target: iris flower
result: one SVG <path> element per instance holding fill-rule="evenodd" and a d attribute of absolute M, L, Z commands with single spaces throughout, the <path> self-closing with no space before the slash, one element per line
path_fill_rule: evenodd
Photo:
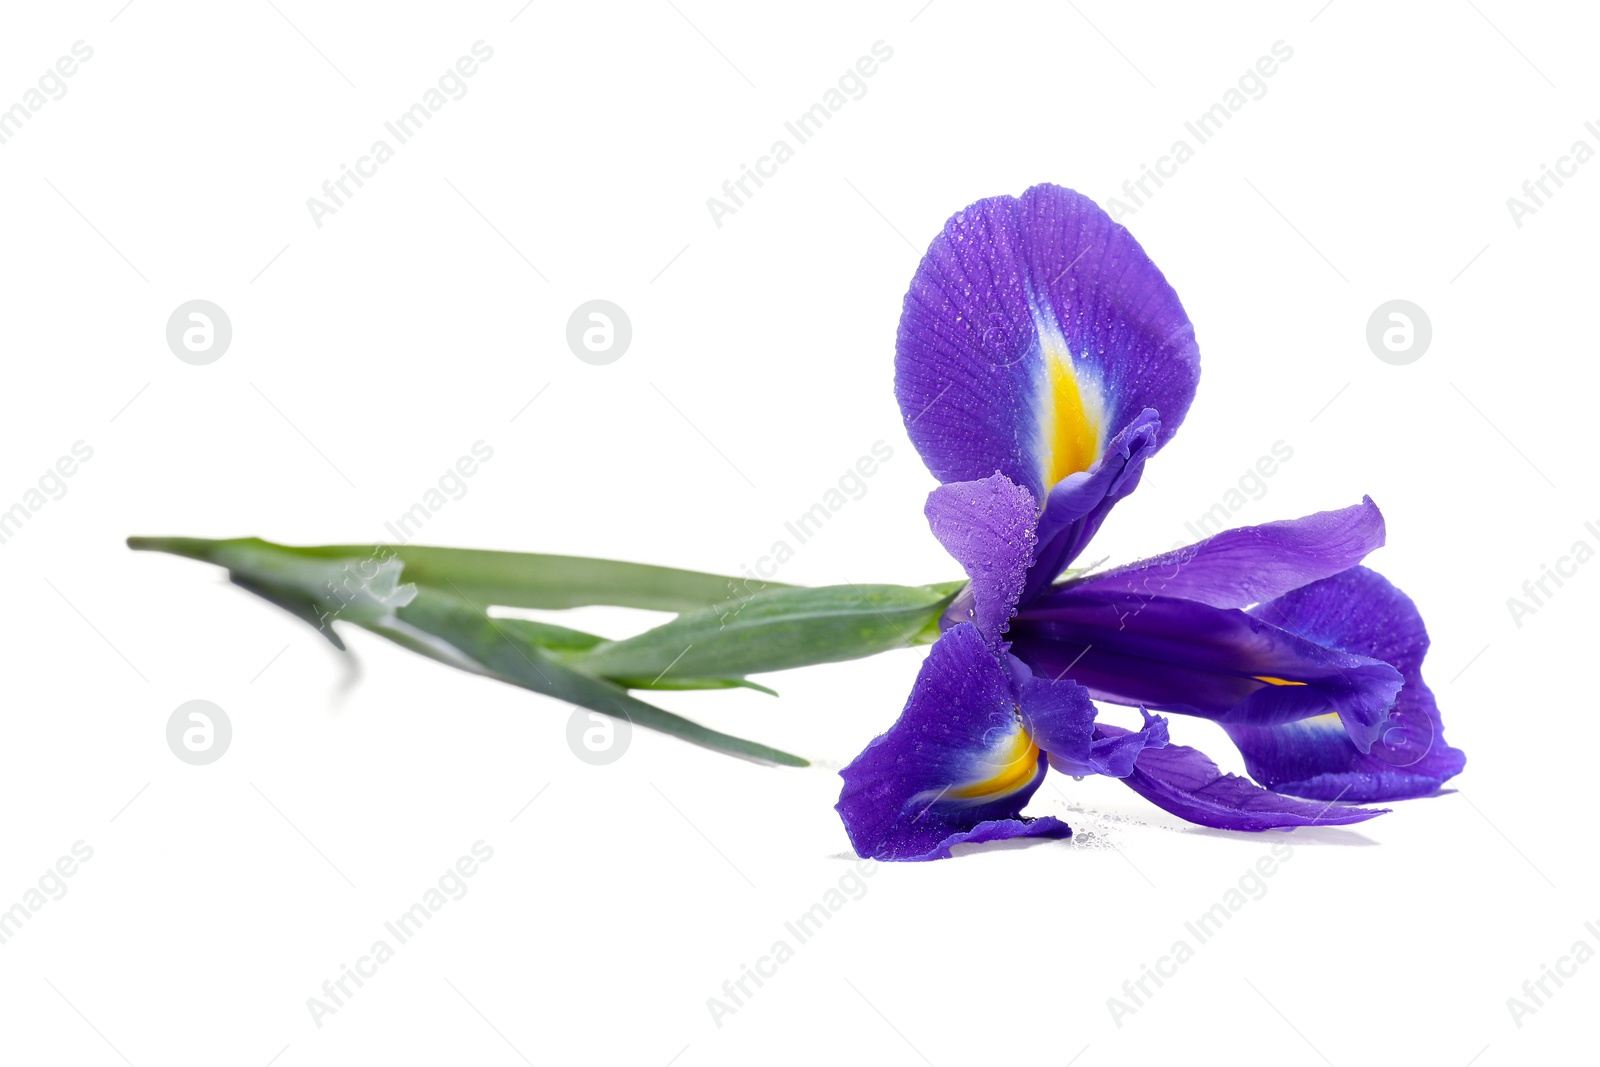
<path fill-rule="evenodd" d="M 1431 794 L 1464 767 L 1464 753 L 1445 744 L 1435 699 L 1420 675 L 1428 634 L 1412 600 L 1360 561 L 1384 542 L 1384 519 L 1371 501 L 1294 520 L 1232 530 L 1158 557 L 1100 573 L 1068 571 L 1116 503 L 1137 488 L 1144 465 L 1175 433 L 1192 402 L 1200 362 L 1192 326 L 1172 287 L 1128 231 L 1087 198 L 1062 187 L 1041 184 L 1015 197 L 984 199 L 953 216 L 924 256 L 905 299 L 897 341 L 896 394 L 911 440 L 939 482 L 925 508 L 933 532 L 971 580 L 951 606 L 898 721 L 845 768 L 838 809 L 857 853 L 886 861 L 945 858 L 955 844 L 1071 834 L 1061 819 L 1020 814 L 1051 767 L 1073 776 L 1110 775 L 1170 813 L 1204 826 L 1235 830 L 1357 823 L 1387 810 L 1353 806 Z M 1169 743 L 1166 720 L 1152 710 L 1217 721 L 1238 748 L 1251 779 L 1224 773 L 1199 750 Z M 1136 731 L 1097 721 L 1096 700 L 1140 708 L 1143 723 Z"/>

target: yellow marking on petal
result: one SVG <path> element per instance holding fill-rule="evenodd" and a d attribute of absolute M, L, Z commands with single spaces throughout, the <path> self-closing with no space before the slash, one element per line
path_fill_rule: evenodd
<path fill-rule="evenodd" d="M 1005 752 L 998 755 L 997 764 L 993 772 L 986 778 L 950 789 L 946 795 L 958 799 L 996 799 L 1018 791 L 1032 781 L 1038 769 L 1039 748 L 1025 729 L 1019 725 Z"/>
<path fill-rule="evenodd" d="M 1071 475 L 1091 469 L 1099 460 L 1104 449 L 1105 401 L 1102 382 L 1073 359 L 1073 353 L 1051 309 L 1038 303 L 1030 294 L 1029 307 L 1033 319 L 1042 365 L 1035 405 L 1040 473 L 1046 492 Z"/>
<path fill-rule="evenodd" d="M 1046 485 L 1053 486 L 1068 476 L 1090 469 L 1101 457 L 1101 425 L 1087 405 L 1069 354 L 1051 350 L 1052 346 L 1045 346 L 1045 358 L 1049 392 L 1047 403 L 1049 410 L 1046 469 Z"/>
<path fill-rule="evenodd" d="M 1307 686 L 1308 682 L 1289 680 L 1273 676 L 1263 676 L 1251 676 L 1256 680 L 1266 683 L 1278 686 Z"/>

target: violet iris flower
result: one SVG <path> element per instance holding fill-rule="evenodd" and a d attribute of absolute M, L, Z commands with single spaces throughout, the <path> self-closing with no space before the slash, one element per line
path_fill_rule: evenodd
<path fill-rule="evenodd" d="M 1173 289 L 1131 235 L 1090 200 L 1066 188 L 1040 184 L 1021 196 L 983 199 L 952 217 L 929 248 L 906 295 L 897 343 L 896 393 L 912 441 L 939 482 L 925 509 L 934 533 L 972 580 L 951 607 L 899 720 L 845 768 L 838 809 L 857 853 L 888 861 L 945 858 L 957 843 L 1071 835 L 1061 819 L 1020 815 L 1050 767 L 1075 776 L 1109 774 L 1167 811 L 1204 826 L 1235 830 L 1356 823 L 1384 810 L 1351 806 L 1430 794 L 1464 767 L 1464 754 L 1444 744 L 1439 711 L 1419 671 L 1429 638 L 1412 600 L 1359 561 L 1384 542 L 1383 518 L 1372 501 L 1295 520 L 1227 531 L 1195 545 L 1110 571 L 1061 577 L 1118 501 L 1136 488 L 1145 462 L 1173 436 L 1194 397 L 1199 358 L 1192 327 Z M 1237 746 L 1253 781 L 1223 772 L 1199 750 L 1168 743 L 1167 722 L 1151 709 L 1217 721 Z M 1097 722 L 1095 700 L 1140 707 L 1144 724 L 1135 731 Z"/>

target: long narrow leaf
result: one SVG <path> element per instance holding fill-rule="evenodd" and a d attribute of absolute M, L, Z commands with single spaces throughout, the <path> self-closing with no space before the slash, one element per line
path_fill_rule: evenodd
<path fill-rule="evenodd" d="M 412 636 L 428 634 L 487 670 L 492 676 L 557 699 L 628 720 L 634 725 L 657 730 L 710 749 L 755 760 L 804 767 L 808 761 L 775 748 L 715 731 L 635 698 L 615 683 L 580 672 L 558 661 L 549 652 L 460 599 L 424 587 L 413 600 L 395 613 L 400 626 L 389 623 L 368 624 L 368 628 L 389 635 L 404 628 Z"/>
<path fill-rule="evenodd" d="M 404 565 L 406 580 L 453 591 L 471 603 L 540 609 L 564 609 L 581 606 L 604 605 L 674 612 L 692 611 L 750 594 L 750 584 L 746 579 L 656 566 L 582 557 L 421 546 L 353 545 L 283 546 L 255 538 L 216 540 L 170 537 L 134 537 L 127 542 L 133 549 L 169 552 L 252 573 L 279 567 L 293 560 L 341 563 L 352 560 L 399 559 Z M 764 589 L 783 588 L 775 583 L 765 583 Z"/>
<path fill-rule="evenodd" d="M 715 731 L 637 699 L 615 682 L 576 670 L 558 659 L 605 643 L 599 636 L 542 622 L 492 618 L 465 590 L 479 588 L 486 603 L 529 605 L 553 589 L 555 599 L 579 597 L 567 580 L 528 570 L 508 597 L 480 588 L 490 570 L 462 567 L 420 566 L 423 573 L 450 586 L 445 590 L 414 580 L 413 566 L 402 557 L 357 546 L 296 549 L 252 538 L 223 541 L 177 538 L 132 538 L 128 543 L 136 549 L 165 551 L 226 567 L 233 582 L 303 619 L 342 649 L 333 622 L 340 621 L 363 627 L 430 658 L 663 732 L 709 749 L 765 762 L 804 767 L 806 761 L 782 750 Z M 639 687 L 680 688 L 721 688 L 745 684 L 742 678 L 683 675 L 670 684 L 658 678 Z M 590 602 L 618 603 L 629 597 L 602 588 Z M 685 597 L 696 582 L 684 578 L 671 595 Z M 462 550 L 439 550 L 466 558 L 476 554 Z M 715 576 L 669 571 L 701 580 Z M 669 582 L 639 600 L 661 595 Z"/>
<path fill-rule="evenodd" d="M 926 643 L 937 633 L 937 621 L 954 596 L 954 587 L 849 586 L 786 588 L 758 594 L 736 603 L 686 614 L 633 638 L 601 644 L 588 651 L 567 656 L 567 661 L 585 672 L 610 678 L 740 676 L 863 657 L 896 648 Z"/>

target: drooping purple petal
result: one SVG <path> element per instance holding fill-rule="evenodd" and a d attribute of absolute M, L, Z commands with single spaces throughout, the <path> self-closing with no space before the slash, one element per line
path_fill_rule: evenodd
<path fill-rule="evenodd" d="M 1066 760 L 1084 763 L 1094 760 L 1094 729 L 1097 710 L 1087 690 L 1074 682 L 1036 676 L 1019 660 L 1008 656 L 1019 699 L 1019 709 L 1024 726 L 1037 745 L 1050 757 L 1052 764 L 1058 755 Z M 1090 773 L 1105 773 L 1097 770 Z"/>
<path fill-rule="evenodd" d="M 1068 824 L 1053 816 L 1041 816 L 1036 818 L 994 819 L 982 822 L 970 830 L 956 832 L 940 841 L 923 854 L 915 856 L 882 856 L 874 858 L 924 861 L 951 858 L 953 846 L 1021 838 L 1036 838 L 1063 839 L 1071 836 L 1072 832 Z"/>
<path fill-rule="evenodd" d="M 1023 836 L 1066 837 L 1071 830 L 1058 820 L 1028 820 L 1019 815 L 1045 774 L 1045 757 L 1023 727 L 1013 678 L 1005 661 L 994 654 L 972 623 L 960 623 L 944 633 L 929 652 L 899 720 L 840 773 L 845 783 L 837 807 L 853 846 L 860 855 L 883 860 L 924 860 L 946 857 L 952 844 Z"/>
<path fill-rule="evenodd" d="M 1134 791 L 1169 812 L 1194 823 L 1218 829 L 1250 831 L 1313 825 L 1346 825 L 1364 821 L 1386 812 L 1382 809 L 1367 809 L 1330 802 L 1302 800 L 1270 792 L 1241 777 L 1221 772 L 1214 762 L 1194 748 L 1169 744 L 1162 748 L 1146 748 L 1137 755 L 1132 773 L 1123 779 Z M 1109 736 L 1127 732 L 1117 727 L 1102 725 L 1096 731 Z"/>
<path fill-rule="evenodd" d="M 1191 325 L 1174 291 L 1128 231 L 1087 198 L 1058 186 L 1040 184 L 1018 198 L 1003 196 L 979 201 L 951 217 L 922 260 L 905 299 L 897 341 L 896 393 L 910 437 L 932 472 L 943 482 L 975 481 L 998 470 L 1042 502 L 1061 480 L 1095 467 L 1111 442 L 1148 408 L 1161 413 L 1152 450 L 1168 441 L 1187 413 L 1198 374 L 1198 353 Z"/>
<path fill-rule="evenodd" d="M 1361 504 L 1289 520 L 1229 530 L 1184 548 L 1073 581 L 1073 585 L 1083 588 L 1192 600 L 1218 608 L 1243 608 L 1279 597 L 1297 588 L 1341 572 L 1359 563 L 1367 554 L 1383 545 L 1385 537 L 1383 517 L 1369 496 Z"/>
<path fill-rule="evenodd" d="M 1223 723 L 1276 725 L 1337 711 L 1355 746 L 1368 750 L 1380 736 L 1403 679 L 1397 669 L 1373 657 L 1329 648 L 1245 612 L 1176 599 L 1069 586 L 1060 587 L 1025 605 L 1010 626 L 1011 651 L 1038 675 L 1077 681 L 1098 700 L 1204 717 Z"/>
<path fill-rule="evenodd" d="M 992 648 L 997 648 L 1024 587 L 1035 546 L 1036 504 L 1030 493 L 998 472 L 983 480 L 943 484 L 931 493 L 924 510 L 935 536 L 972 579 L 970 594 L 963 597 L 970 619 Z"/>
<path fill-rule="evenodd" d="M 1165 718 L 1152 715 L 1142 707 L 1143 725 L 1138 731 L 1094 729 L 1087 760 L 1049 749 L 1049 762 L 1052 769 L 1077 777 L 1097 775 L 1125 778 L 1134 770 L 1136 757 L 1146 748 L 1162 748 L 1168 744 L 1168 724 Z"/>
<path fill-rule="evenodd" d="M 1225 727 L 1242 752 L 1251 775 L 1270 788 L 1300 796 L 1328 799 L 1339 796 L 1355 802 L 1384 801 L 1431 794 L 1465 767 L 1465 753 L 1444 743 L 1442 720 L 1433 694 L 1421 677 L 1421 665 L 1428 646 L 1428 633 L 1412 600 L 1380 575 L 1364 567 L 1354 567 L 1336 576 L 1307 585 L 1255 609 L 1252 614 L 1329 647 L 1385 660 L 1400 670 L 1405 683 L 1375 745 L 1364 755 L 1349 740 L 1340 723 L 1323 717 L 1277 726 L 1229 724 Z"/>

